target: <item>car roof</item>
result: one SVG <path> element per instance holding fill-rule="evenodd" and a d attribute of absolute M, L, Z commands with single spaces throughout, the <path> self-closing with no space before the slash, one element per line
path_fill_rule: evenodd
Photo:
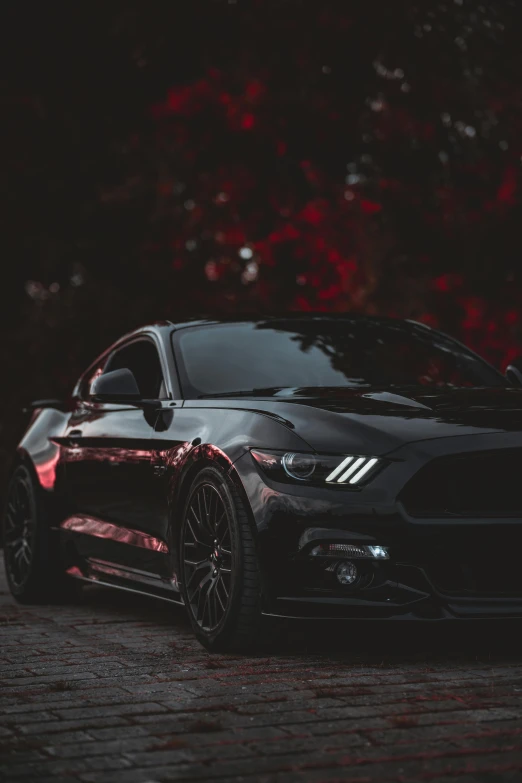
<path fill-rule="evenodd" d="M 167 321 L 157 325 L 167 325 L 176 330 L 194 327 L 241 323 L 260 324 L 302 322 L 355 322 L 381 324 L 397 324 L 423 327 L 429 331 L 430 327 L 414 320 L 354 313 L 295 312 L 279 314 L 263 315 L 240 314 L 232 316 L 214 317 L 194 317 L 181 322 Z"/>

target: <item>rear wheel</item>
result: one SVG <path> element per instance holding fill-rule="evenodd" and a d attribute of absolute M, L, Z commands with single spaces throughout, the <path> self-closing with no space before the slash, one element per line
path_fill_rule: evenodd
<path fill-rule="evenodd" d="M 42 491 L 29 469 L 22 464 L 14 471 L 9 484 L 6 505 L 3 518 L 4 559 L 8 583 L 13 596 L 21 603 L 39 603 L 71 596 L 71 592 L 75 592 L 75 587 L 71 588 L 72 581 L 65 576 L 61 562 L 57 541 L 52 541 L 52 532 L 49 528 Z"/>
<path fill-rule="evenodd" d="M 257 640 L 261 615 L 261 583 L 254 541 L 245 506 L 235 488 L 216 468 L 202 469 L 192 484 L 185 507 L 181 529 L 180 552 L 183 597 L 197 638 L 210 651 L 237 651 L 250 649 Z"/>

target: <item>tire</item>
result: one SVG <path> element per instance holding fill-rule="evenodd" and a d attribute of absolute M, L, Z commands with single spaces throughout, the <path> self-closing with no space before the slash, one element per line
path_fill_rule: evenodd
<path fill-rule="evenodd" d="M 192 483 L 183 512 L 180 534 L 180 569 L 182 594 L 196 637 L 209 652 L 237 652 L 250 650 L 255 646 L 259 633 L 261 617 L 261 581 L 255 544 L 246 508 L 234 485 L 216 468 L 208 467 L 201 470 Z"/>
<path fill-rule="evenodd" d="M 65 575 L 61 560 L 57 537 L 54 538 L 48 521 L 42 490 L 30 470 L 23 464 L 15 469 L 8 486 L 7 501 L 2 521 L 3 529 L 4 559 L 7 579 L 11 593 L 18 602 L 27 604 L 53 602 L 57 600 L 68 600 L 77 595 L 79 588 L 72 579 Z"/>

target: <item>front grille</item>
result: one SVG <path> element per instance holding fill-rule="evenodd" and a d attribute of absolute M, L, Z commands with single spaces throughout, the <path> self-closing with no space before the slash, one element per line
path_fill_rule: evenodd
<path fill-rule="evenodd" d="M 406 485 L 399 497 L 407 512 L 414 517 L 515 517 L 522 517 L 522 449 L 505 449 L 485 452 L 469 453 L 434 459 L 420 470 Z"/>

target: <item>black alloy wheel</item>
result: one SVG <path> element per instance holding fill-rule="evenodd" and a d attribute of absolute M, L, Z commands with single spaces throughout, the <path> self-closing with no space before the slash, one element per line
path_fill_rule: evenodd
<path fill-rule="evenodd" d="M 246 509 L 234 486 L 216 467 L 203 468 L 192 484 L 185 506 L 181 528 L 180 551 L 181 590 L 196 636 L 209 651 L 236 651 L 249 649 L 257 637 L 261 615 L 261 584 L 253 535 Z"/>
<path fill-rule="evenodd" d="M 23 590 L 31 575 L 34 554 L 36 525 L 36 511 L 30 478 L 25 470 L 18 470 L 13 477 L 9 488 L 5 513 L 3 537 L 5 565 L 10 584 L 16 590 Z"/>

